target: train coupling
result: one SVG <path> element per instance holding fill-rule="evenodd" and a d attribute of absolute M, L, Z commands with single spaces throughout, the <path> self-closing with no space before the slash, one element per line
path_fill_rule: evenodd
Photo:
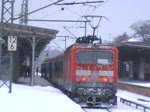
<path fill-rule="evenodd" d="M 97 100 L 96 96 L 91 96 L 93 97 L 88 97 L 86 101 L 87 105 L 98 105 L 102 102 L 98 102 L 98 98 Z"/>

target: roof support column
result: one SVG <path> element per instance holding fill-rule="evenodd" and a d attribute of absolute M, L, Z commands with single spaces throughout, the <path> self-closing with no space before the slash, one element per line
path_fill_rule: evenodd
<path fill-rule="evenodd" d="M 139 66 L 139 70 L 138 79 L 140 80 L 144 80 L 144 58 L 143 57 L 139 58 L 140 61 Z"/>
<path fill-rule="evenodd" d="M 31 85 L 34 86 L 35 82 L 35 35 L 33 35 L 32 44 L 32 70 L 31 81 Z"/>

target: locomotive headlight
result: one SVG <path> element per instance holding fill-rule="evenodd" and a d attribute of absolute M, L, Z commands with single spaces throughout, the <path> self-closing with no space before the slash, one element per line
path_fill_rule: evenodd
<path fill-rule="evenodd" d="M 102 79 L 102 82 L 107 83 L 108 82 L 108 78 L 106 77 L 102 77 L 101 81 Z"/>
<path fill-rule="evenodd" d="M 84 76 L 82 76 L 81 79 L 82 82 L 86 82 L 87 80 L 88 79 Z"/>

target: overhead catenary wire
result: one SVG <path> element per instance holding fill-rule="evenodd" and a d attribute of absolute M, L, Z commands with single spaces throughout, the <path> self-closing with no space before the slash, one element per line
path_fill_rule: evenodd
<path fill-rule="evenodd" d="M 62 7 L 61 5 L 61 8 L 63 8 L 71 12 L 72 13 L 77 15 L 78 16 L 80 17 L 76 20 L 81 20 L 85 19 L 83 18 L 82 17 L 83 14 L 80 14 L 70 9 L 68 5 L 67 4 L 65 8 L 64 6 Z M 83 23 L 82 22 L 80 23 L 77 22 L 75 25 L 77 26 L 77 25 L 80 27 L 77 27 L 70 33 L 72 33 L 71 36 L 73 34 L 74 36 L 74 33 L 78 30 Z M 91 6 L 93 8 L 90 4 L 88 7 L 88 8 L 84 13 L 84 14 L 88 14 L 91 13 L 89 14 L 93 13 L 90 11 Z M 56 13 L 59 13 L 60 11 L 61 10 L 57 10 Z M 87 6 L 87 4 L 82 4 L 85 6 Z M 55 12 L 49 14 L 49 15 L 54 14 L 54 13 Z M 53 1 L 55 0 L 51 0 L 49 1 Z M 96 10 L 95 6 L 94 9 L 95 10 Z M 45 17 L 49 16 L 47 15 Z M 41 18 L 44 18 L 44 15 L 43 17 Z M 42 20 L 41 22 L 43 23 Z M 48 23 L 47 25 L 49 26 Z M 60 32 L 63 33 L 65 32 Z M 66 0 L 62 0 L 64 1 Z M 77 0 L 75 0 L 77 1 L 79 0 Z M 89 1 L 88 3 L 90 3 Z M 45 22 L 44 24 L 46 24 Z M 73 24 L 72 26 L 74 26 Z M 81 1 L 79 1 L 79 2 L 80 2 Z M 97 6 L 96 5 L 96 7 L 97 7 Z M 66 32 L 66 29 L 65 30 Z"/>
<path fill-rule="evenodd" d="M 77 37 L 72 33 L 64 26 L 64 27 L 71 35 L 77 39 Z"/>
<path fill-rule="evenodd" d="M 66 8 L 67 10 L 81 17 L 83 15 L 79 15 L 79 14 L 75 12 L 70 10 L 71 9 Z M 60 11 L 55 11 L 58 12 Z M 30 21 L 30 20 L 29 19 L 29 21 Z"/>
<path fill-rule="evenodd" d="M 64 49 L 54 41 L 52 40 L 53 43 L 59 47 L 57 48 L 60 48 L 64 53 Z"/>
<path fill-rule="evenodd" d="M 25 14 L 28 15 L 29 15 L 33 13 L 37 12 L 48 7 L 56 4 L 64 0 L 59 0 L 56 2 L 52 3 L 40 8 L 35 10 Z M 22 16 L 20 16 L 16 18 L 13 19 L 15 20 L 20 19 L 22 17 L 26 15 L 20 15 Z"/>
<path fill-rule="evenodd" d="M 91 14 L 96 10 L 97 6 L 95 6 L 93 10 L 91 12 L 87 10 L 91 10 L 89 9 L 93 6 L 91 5 L 89 5 L 89 8 L 85 11 L 83 15 L 86 15 L 87 11 L 90 15 Z M 76 30 L 77 31 L 78 28 L 81 28 L 79 27 L 77 28 L 77 26 L 76 29 L 72 32 L 73 34 Z M 81 19 L 83 16 L 80 16 L 77 20 Z M 79 26 L 80 26 L 84 23 L 78 23 L 80 24 Z M 75 25 L 79 24 L 77 23 Z M 88 4 L 83 4 L 86 5 Z M 77 1 L 78 1 L 79 0 L 77 0 Z M 104 2 L 103 3 L 104 5 Z M 100 4 L 101 4 L 101 3 L 100 2 Z"/>
<path fill-rule="evenodd" d="M 37 18 L 39 19 L 47 17 L 51 15 L 52 17 L 52 15 L 57 13 L 61 11 L 60 9 L 58 10 L 57 10 L 53 12 L 43 16 L 41 18 Z"/>
<path fill-rule="evenodd" d="M 71 12 L 81 17 L 82 15 L 79 14 L 67 8 L 64 8 Z M 92 3 L 93 1 L 92 2 L 88 2 L 88 3 Z M 82 24 L 81 22 L 80 25 Z M 49 0 L 51 1 L 53 0 Z M 83 3 L 82 1 L 81 3 Z M 57 12 L 57 11 L 56 10 L 56 12 Z M 77 29 L 76 28 L 76 30 L 77 30 Z"/>
<path fill-rule="evenodd" d="M 105 1 L 87 1 L 85 2 L 76 2 L 64 3 L 59 3 L 55 5 L 72 5 L 81 4 L 94 3 L 100 3 L 101 2 L 101 3 Z"/>
<path fill-rule="evenodd" d="M 78 29 L 82 27 L 80 27 L 83 23 L 75 23 L 74 25 L 78 26 L 76 25 L 80 26 L 79 27 L 75 27 L 74 31 L 72 31 L 72 34 L 78 30 Z M 90 5 L 86 11 L 85 11 L 83 15 L 87 15 L 85 14 L 90 11 L 87 10 L 90 10 L 91 6 Z M 77 13 L 74 14 L 76 14 L 80 16 L 77 20 L 80 20 L 81 19 L 82 21 L 83 17 L 83 16 Z M 70 10 L 68 11 L 70 11 L 74 13 L 74 12 Z M 78 25 L 78 24 L 79 24 L 80 25 Z M 72 24 L 72 26 L 73 26 L 73 25 Z M 85 34 L 86 34 L 86 33 L 85 32 Z"/>

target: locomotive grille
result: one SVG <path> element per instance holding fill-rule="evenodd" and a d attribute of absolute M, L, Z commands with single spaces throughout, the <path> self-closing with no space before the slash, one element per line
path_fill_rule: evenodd
<path fill-rule="evenodd" d="M 89 87 L 103 87 L 103 84 L 101 83 L 86 83 L 86 85 L 84 86 Z"/>
<path fill-rule="evenodd" d="M 114 76 L 114 71 L 106 71 L 102 70 L 104 71 L 99 71 L 99 76 Z"/>
<path fill-rule="evenodd" d="M 100 81 L 99 75 L 99 71 L 92 71 L 91 73 L 91 77 L 89 77 L 88 81 L 93 82 L 93 81 L 96 82 Z"/>

